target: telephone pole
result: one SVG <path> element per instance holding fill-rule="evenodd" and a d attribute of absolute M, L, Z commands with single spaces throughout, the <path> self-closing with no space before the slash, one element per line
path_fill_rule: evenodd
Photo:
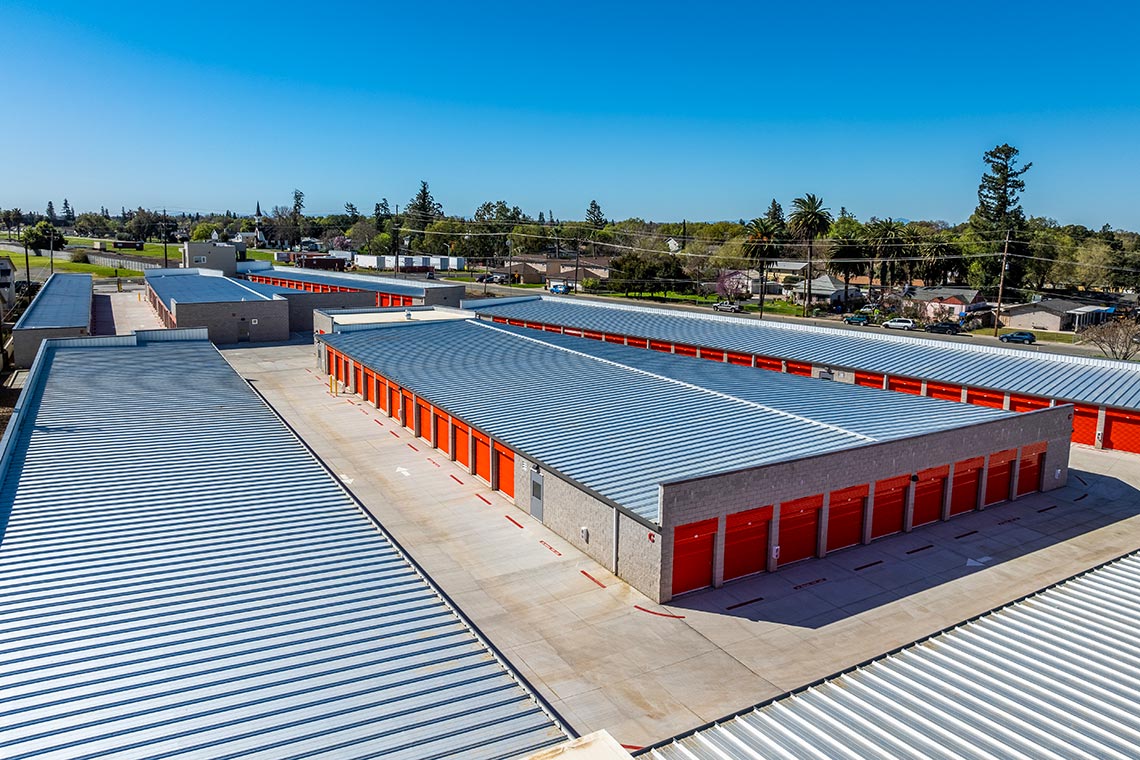
<path fill-rule="evenodd" d="M 167 241 L 168 237 L 167 224 L 167 212 L 164 206 L 163 213 L 163 219 L 161 228 L 163 239 L 164 263 L 164 268 L 168 268 L 168 264 Z"/>
<path fill-rule="evenodd" d="M 1001 270 L 999 278 L 999 290 L 997 303 L 997 307 L 995 315 L 993 336 L 997 337 L 999 333 L 1000 317 L 1002 303 L 1003 299 L 1005 272 L 1011 231 L 1007 229 L 1001 261 Z"/>

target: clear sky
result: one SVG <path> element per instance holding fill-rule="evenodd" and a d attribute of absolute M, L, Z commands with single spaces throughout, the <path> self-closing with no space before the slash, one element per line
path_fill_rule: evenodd
<path fill-rule="evenodd" d="M 670 0 L 563 4 L 450 2 L 342 3 L 138 3 L 4 0 L 0 57 L 1 206 L 40 210 L 67 197 L 78 210 L 137 206 L 206 211 L 287 205 L 294 187 L 305 190 L 309 213 L 338 211 L 349 200 L 366 212 L 381 196 L 403 206 L 425 178 L 447 213 L 470 216 L 481 201 L 503 199 L 533 214 L 551 209 L 558 218 L 580 218 L 593 197 L 611 218 L 639 217 L 655 220 L 752 218 L 775 196 L 787 207 L 793 197 L 810 191 L 864 219 L 871 215 L 963 221 L 974 208 L 983 151 L 1008 141 L 1034 164 L 1023 199 L 1026 212 L 1067 223 L 1140 229 L 1140 55 L 1136 51 L 1140 11 L 1134 3 L 681 3 Z"/>

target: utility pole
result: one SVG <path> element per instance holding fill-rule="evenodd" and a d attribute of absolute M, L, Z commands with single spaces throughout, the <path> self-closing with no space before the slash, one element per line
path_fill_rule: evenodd
<path fill-rule="evenodd" d="M 995 314 L 993 336 L 997 337 L 999 333 L 1000 316 L 1003 298 L 1004 283 L 1009 244 L 1011 231 L 1007 230 L 1001 261 L 1001 270 L 999 278 L 999 289 L 996 313 Z"/>
<path fill-rule="evenodd" d="M 49 273 L 54 274 L 54 224 L 49 233 Z"/>
<path fill-rule="evenodd" d="M 167 226 L 167 212 L 164 206 L 163 213 L 163 219 L 161 228 L 163 237 L 164 263 L 164 268 L 168 268 L 168 264 L 167 241 L 168 237 Z"/>
<path fill-rule="evenodd" d="M 579 246 L 575 245 L 575 266 L 574 293 L 579 293 L 580 262 L 580 251 Z"/>

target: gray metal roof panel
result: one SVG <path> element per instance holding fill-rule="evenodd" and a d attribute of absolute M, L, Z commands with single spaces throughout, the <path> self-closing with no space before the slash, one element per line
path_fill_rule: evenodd
<path fill-rule="evenodd" d="M 168 310 L 172 308 L 172 302 L 183 303 L 217 303 L 272 300 L 273 295 L 251 288 L 252 283 L 246 283 L 222 276 L 190 274 L 181 273 L 171 275 L 147 274 L 146 281 L 162 301 Z"/>
<path fill-rule="evenodd" d="M 1098 405 L 1140 409 L 1140 365 L 1125 362 L 932 340 L 874 330 L 858 331 L 763 321 L 747 318 L 699 314 L 558 298 L 542 297 L 499 304 L 491 300 L 465 303 L 466 307 L 485 315 L 548 323 L 731 350 L 817 364 L 862 369 L 866 371 L 1022 393 Z"/>
<path fill-rule="evenodd" d="M 7 523 L 0 549 L 0 743 L 5 757 L 112 758 L 170 755 L 201 757 L 514 757 L 566 739 L 550 715 L 206 341 L 158 342 L 137 346 L 97 343 L 48 348 L 28 383 L 0 492 L 0 530 Z"/>
<path fill-rule="evenodd" d="M 51 276 L 39 291 L 29 307 L 17 322 L 13 330 L 50 328 L 89 327 L 92 319 L 92 289 L 93 277 L 89 274 L 70 274 L 56 273 Z"/>
<path fill-rule="evenodd" d="M 695 477 L 808 456 L 1000 418 L 1011 413 L 918 397 L 901 398 L 872 389 L 774 373 L 512 327 L 467 321 L 377 326 L 372 330 L 319 336 L 321 340 L 416 393 L 424 399 L 650 521 L 659 522 L 658 484 L 666 481 Z M 486 388 L 503 389 L 494 393 L 471 391 Z"/>
<path fill-rule="evenodd" d="M 1134 554 L 854 670 L 639 754 L 656 760 L 720 760 L 740 758 L 814 757 L 967 758 L 1133 758 L 1140 743 L 1140 649 L 1135 634 L 1140 622 L 1140 555 Z"/>
<path fill-rule="evenodd" d="M 278 278 L 336 286 L 349 287 L 378 292 L 423 297 L 426 289 L 462 287 L 454 283 L 444 283 L 428 281 L 406 280 L 348 273 L 341 273 L 289 267 L 275 267 L 271 270 L 262 270 L 252 271 L 247 274 L 278 277 Z"/>

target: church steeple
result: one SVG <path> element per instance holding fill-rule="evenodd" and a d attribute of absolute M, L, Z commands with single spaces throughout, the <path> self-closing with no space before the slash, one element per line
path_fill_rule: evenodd
<path fill-rule="evenodd" d="M 256 204 L 256 208 L 255 215 L 256 219 L 260 220 L 262 216 L 262 214 L 259 201 Z"/>

